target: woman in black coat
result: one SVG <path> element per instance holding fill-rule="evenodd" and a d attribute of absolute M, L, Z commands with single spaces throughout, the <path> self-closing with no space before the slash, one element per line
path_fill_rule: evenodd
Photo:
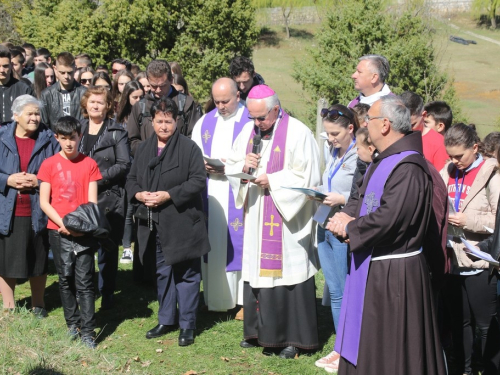
<path fill-rule="evenodd" d="M 95 159 L 103 178 L 98 183 L 98 204 L 100 208 L 106 215 L 112 230 L 108 239 L 101 241 L 101 246 L 98 252 L 98 260 L 99 274 L 98 287 L 102 296 L 101 309 L 108 309 L 113 307 L 116 275 L 117 274 L 119 245 L 123 234 L 126 206 L 125 181 L 130 168 L 130 150 L 127 131 L 119 124 L 112 120 L 113 114 L 113 101 L 110 92 L 105 87 L 91 87 L 85 93 L 81 101 L 82 111 L 85 118 L 82 122 L 82 138 L 80 144 L 80 152 Z"/>
<path fill-rule="evenodd" d="M 203 211 L 201 194 L 206 185 L 206 174 L 202 153 L 195 143 L 179 133 L 176 127 L 178 108 L 174 101 L 166 97 L 154 101 L 151 110 L 152 120 L 155 134 L 139 145 L 126 185 L 127 192 L 131 202 L 140 203 L 135 215 L 138 220 L 138 230 L 137 237 L 140 259 L 143 260 L 145 251 L 155 252 L 159 309 L 158 318 L 160 323 L 145 334 L 148 339 L 164 335 L 175 327 L 177 313 L 180 328 L 179 345 L 186 346 L 194 343 L 194 333 L 199 295 L 200 275 L 200 258 L 210 250 Z"/>

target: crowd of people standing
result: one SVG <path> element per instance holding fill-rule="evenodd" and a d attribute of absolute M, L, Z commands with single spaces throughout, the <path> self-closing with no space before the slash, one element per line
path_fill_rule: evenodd
<path fill-rule="evenodd" d="M 30 279 L 32 312 L 39 318 L 47 317 L 44 296 L 48 267 L 48 249 L 52 250 L 59 280 L 59 289 L 69 336 L 94 349 L 96 344 L 95 296 L 101 295 L 101 309 L 114 309 L 118 262 L 133 263 L 139 277 L 155 279 L 159 303 L 158 324 L 146 333 L 147 340 L 179 329 L 179 346 L 194 344 L 201 281 L 208 311 L 238 310 L 237 319 L 244 320 L 242 348 L 264 347 L 263 353 L 294 359 L 303 351 L 314 351 L 319 347 L 316 304 L 315 275 L 321 268 L 325 277 L 324 304 L 331 307 L 336 340 L 331 352 L 314 363 L 332 374 L 447 374 L 445 353 L 452 353 L 457 374 L 470 374 L 477 369 L 488 375 L 500 373 L 500 339 L 497 280 L 500 249 L 497 220 L 500 189 L 500 133 L 494 131 L 481 142 L 473 125 L 454 124 L 451 108 L 443 101 L 427 102 L 413 92 L 394 95 L 387 83 L 391 65 L 383 55 L 362 55 L 351 78 L 359 95 L 346 105 L 336 104 L 322 110 L 323 142 L 319 147 L 309 128 L 284 110 L 276 92 L 266 84 L 247 57 L 234 57 L 227 76 L 214 81 L 210 100 L 203 109 L 191 96 L 179 63 L 152 59 L 145 71 L 121 57 L 111 61 L 111 69 L 103 65 L 94 67 L 90 56 L 60 52 L 54 59 L 46 48 L 0 45 L 1 123 L 0 140 L 0 288 L 4 309 L 14 311 L 16 279 Z M 109 222 L 108 238 L 97 238 L 70 228 L 63 218 L 83 205 L 96 205 Z M 467 246 L 480 249 L 494 259 L 474 258 Z M 99 270 L 97 291 L 93 284 L 95 253 Z"/>

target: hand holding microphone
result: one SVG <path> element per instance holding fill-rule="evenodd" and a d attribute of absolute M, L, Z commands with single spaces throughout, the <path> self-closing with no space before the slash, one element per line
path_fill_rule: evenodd
<path fill-rule="evenodd" d="M 248 172 L 246 173 L 250 174 L 253 174 L 256 169 L 258 168 L 258 163 L 260 158 L 259 151 L 260 153 L 261 136 L 258 134 L 256 134 L 253 139 L 253 143 L 252 152 L 253 153 L 247 154 L 245 162 L 245 168 Z"/>

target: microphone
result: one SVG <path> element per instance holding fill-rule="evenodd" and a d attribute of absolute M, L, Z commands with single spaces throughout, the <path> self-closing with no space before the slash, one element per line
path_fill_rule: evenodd
<path fill-rule="evenodd" d="M 257 154 L 258 154 L 260 150 L 261 136 L 260 134 L 256 134 L 253 139 L 253 144 L 252 153 Z M 254 168 L 250 168 L 249 170 L 249 174 L 253 174 L 255 170 Z"/>

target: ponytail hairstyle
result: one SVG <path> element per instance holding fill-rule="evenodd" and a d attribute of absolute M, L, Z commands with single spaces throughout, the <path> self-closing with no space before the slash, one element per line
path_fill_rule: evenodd
<path fill-rule="evenodd" d="M 466 149 L 472 149 L 476 143 L 478 146 L 478 152 L 481 153 L 483 152 L 483 146 L 474 126 L 467 125 L 463 123 L 457 123 L 452 126 L 445 134 L 444 143 L 446 148 L 447 147 L 462 146 Z"/>

